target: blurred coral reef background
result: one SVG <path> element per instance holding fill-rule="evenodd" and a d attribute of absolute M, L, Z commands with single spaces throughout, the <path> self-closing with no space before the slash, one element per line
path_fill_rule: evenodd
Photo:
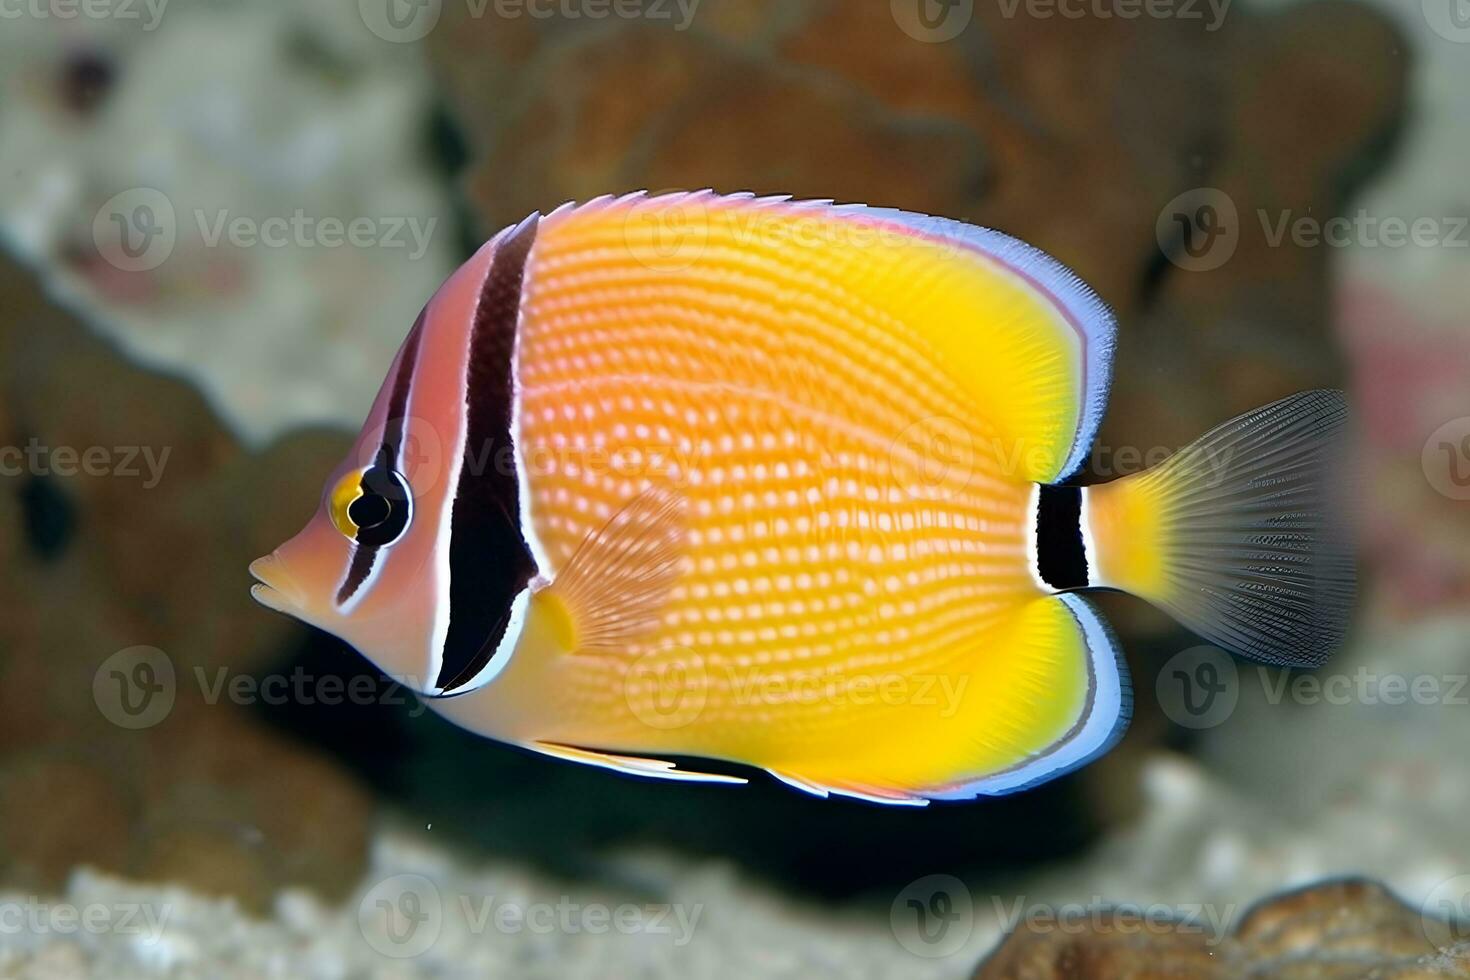
<path fill-rule="evenodd" d="M 1331 674 L 1452 678 L 1470 671 L 1470 246 L 1469 32 L 1431 0 L 1265 2 L 1197 6 L 1201 17 L 1035 16 L 1027 0 L 934 5 L 967 21 L 951 36 L 912 18 L 920 0 L 724 0 L 630 5 L 641 17 L 589 16 L 586 0 L 539 7 L 429 0 L 409 22 L 387 18 L 389 0 L 318 3 L 169 0 L 158 18 L 13 16 L 0 30 L 0 445 L 170 447 L 162 480 L 25 474 L 0 481 L 0 896 L 156 903 L 176 911 L 173 926 L 157 941 L 0 930 L 0 975 L 141 977 L 794 976 L 1078 977 L 1143 975 L 1329 977 L 1470 975 L 1462 958 L 1440 953 L 1420 908 L 1470 870 L 1469 709 L 1447 695 L 1430 704 L 1272 696 L 1287 676 L 1239 664 L 1233 712 L 1206 727 L 1183 724 L 1156 684 L 1170 658 L 1197 642 L 1139 602 L 1104 597 L 1135 674 L 1139 717 L 1119 750 L 1073 776 L 1023 796 L 913 813 L 804 798 L 760 780 L 745 790 L 651 784 L 526 756 L 451 728 L 397 692 L 347 648 L 252 605 L 244 566 L 303 522 L 421 304 L 478 242 L 531 211 L 615 191 L 710 187 L 897 206 L 997 227 L 1049 250 L 1096 287 L 1120 315 L 1117 375 L 1091 478 L 1119 476 L 1127 451 L 1178 446 L 1228 416 L 1309 386 L 1346 386 L 1358 415 L 1354 476 L 1364 580 L 1362 623 Z M 662 936 L 474 935 L 451 915 L 432 949 L 395 961 L 359 917 L 382 884 L 423 875 L 443 894 L 701 906 L 704 915 L 685 945 Z M 992 957 L 1016 896 L 1028 903 L 1154 903 L 1238 910 L 1220 955 L 1177 937 L 1015 936 Z M 95 682 L 115 655 L 152 647 L 176 675 L 166 718 L 131 730 L 105 709 Z M 1395 248 L 1360 232 L 1344 245 L 1298 244 L 1280 221 L 1435 218 L 1444 241 Z M 964 935 L 937 952 L 906 933 L 906 895 L 935 873 L 965 891 Z M 232 219 L 368 219 L 377 237 L 366 247 L 236 239 Z M 217 681 L 292 676 L 365 683 L 374 704 L 220 697 Z M 1283 890 L 1358 874 L 1382 882 L 1332 885 L 1245 908 Z M 166 230 L 163 253 L 127 247 L 149 228 Z"/>

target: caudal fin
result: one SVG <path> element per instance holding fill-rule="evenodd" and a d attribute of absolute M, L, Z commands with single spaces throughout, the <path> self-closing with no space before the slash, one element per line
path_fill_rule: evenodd
<path fill-rule="evenodd" d="M 1201 636 L 1233 652 L 1276 665 L 1315 666 L 1325 661 L 1342 640 L 1355 594 L 1355 569 L 1348 536 L 1340 520 L 1338 466 L 1346 414 L 1342 392 L 1324 390 L 1299 393 L 1224 423 L 1154 469 L 1088 490 L 1087 521 L 1102 579 L 1091 584 L 1122 588 L 1158 605 Z"/>

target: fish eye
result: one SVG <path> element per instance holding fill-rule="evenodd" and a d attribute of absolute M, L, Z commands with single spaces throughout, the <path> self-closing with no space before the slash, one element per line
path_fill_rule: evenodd
<path fill-rule="evenodd" d="M 355 499 L 348 507 L 348 519 L 360 529 L 373 529 L 384 523 L 391 515 L 391 505 L 386 498 L 377 494 L 363 494 Z"/>
<path fill-rule="evenodd" d="M 329 509 L 332 522 L 344 536 L 360 544 L 378 547 L 390 544 L 399 538 L 410 522 L 412 510 L 412 493 L 404 477 L 390 468 L 376 465 L 348 472 L 339 480 L 329 496 Z"/>

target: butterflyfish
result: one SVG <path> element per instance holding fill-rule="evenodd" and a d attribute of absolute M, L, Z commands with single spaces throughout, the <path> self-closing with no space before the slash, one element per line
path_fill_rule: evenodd
<path fill-rule="evenodd" d="M 538 752 L 645 776 L 737 783 L 744 778 L 677 767 L 663 757 L 722 760 L 713 769 L 757 768 L 801 790 L 903 805 L 1004 794 L 1035 786 L 1095 759 L 1118 740 L 1132 713 L 1128 673 L 1115 636 L 1086 593 L 1120 589 L 1157 605 L 1212 644 L 1271 665 L 1317 666 L 1341 643 L 1354 594 L 1353 561 L 1326 503 L 1346 406 L 1339 391 L 1304 391 L 1225 423 L 1156 466 L 1109 482 L 1079 485 L 1109 395 L 1116 319 L 1091 288 L 1047 254 L 997 231 L 896 210 L 707 192 L 606 197 L 532 216 L 492 237 L 430 297 L 399 350 L 353 449 L 326 481 L 318 512 L 297 536 L 251 566 L 258 601 L 338 636 L 461 727 Z"/>

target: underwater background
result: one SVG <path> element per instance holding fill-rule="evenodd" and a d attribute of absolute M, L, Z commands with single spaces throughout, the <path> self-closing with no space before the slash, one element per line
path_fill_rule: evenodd
<path fill-rule="evenodd" d="M 234 0 L 0 0 L 0 757 L 0 978 L 891 977 L 1470 977 L 1470 552 L 1470 10 L 1462 0 Z M 610 192 L 704 187 L 869 202 L 995 226 L 1049 251 L 1095 287 L 1120 318 L 1115 382 L 1088 479 L 1123 476 L 1237 413 L 1307 387 L 1346 387 L 1352 406 L 1361 596 L 1349 646 L 1316 673 L 1294 673 L 1231 660 L 1134 598 L 1102 596 L 1135 680 L 1135 720 L 1121 745 L 1090 766 L 1028 794 L 913 810 L 805 797 L 762 777 L 741 788 L 649 782 L 536 757 L 455 729 L 339 642 L 254 605 L 245 566 L 300 527 L 364 416 L 385 369 L 426 297 L 483 239 L 529 212 Z"/>

